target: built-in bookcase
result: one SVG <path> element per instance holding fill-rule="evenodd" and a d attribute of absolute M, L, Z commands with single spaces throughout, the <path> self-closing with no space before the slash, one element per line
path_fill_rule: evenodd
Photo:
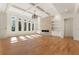
<path fill-rule="evenodd" d="M 64 30 L 63 27 L 64 29 L 63 22 L 59 20 L 57 21 L 52 21 L 51 24 L 52 35 L 55 36 L 61 36 L 63 33 Z"/>

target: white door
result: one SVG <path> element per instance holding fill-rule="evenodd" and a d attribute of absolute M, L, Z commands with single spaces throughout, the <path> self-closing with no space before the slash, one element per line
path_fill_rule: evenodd
<path fill-rule="evenodd" d="M 68 18 L 70 19 L 65 19 L 64 22 L 64 36 L 69 37 L 73 37 L 73 19 L 72 19 Z"/>

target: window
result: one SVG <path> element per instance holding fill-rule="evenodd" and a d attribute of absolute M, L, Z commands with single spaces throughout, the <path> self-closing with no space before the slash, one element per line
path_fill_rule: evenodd
<path fill-rule="evenodd" d="M 32 23 L 32 32 L 34 29 L 34 23 Z"/>
<path fill-rule="evenodd" d="M 21 31 L 22 27 L 21 20 L 21 18 L 19 18 L 18 27 L 18 31 Z"/>
<path fill-rule="evenodd" d="M 12 17 L 12 26 L 11 30 L 14 31 L 15 31 L 15 17 Z"/>
<path fill-rule="evenodd" d="M 31 29 L 30 26 L 31 28 L 31 23 L 28 23 L 28 31 L 32 30 Z"/>
<path fill-rule="evenodd" d="M 27 29 L 27 24 L 28 23 L 24 22 L 24 31 L 28 30 Z"/>
<path fill-rule="evenodd" d="M 22 27 L 21 29 L 22 25 L 21 27 L 21 21 L 19 21 L 18 24 L 18 30 L 21 31 Z"/>

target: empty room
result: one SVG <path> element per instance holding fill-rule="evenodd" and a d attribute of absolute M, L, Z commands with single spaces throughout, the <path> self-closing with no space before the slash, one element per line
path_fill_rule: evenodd
<path fill-rule="evenodd" d="M 77 3 L 0 3 L 0 55 L 74 55 L 79 54 L 79 4 Z"/>

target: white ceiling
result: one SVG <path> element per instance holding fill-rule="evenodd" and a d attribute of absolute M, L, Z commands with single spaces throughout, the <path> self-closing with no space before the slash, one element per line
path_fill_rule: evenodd
<path fill-rule="evenodd" d="M 76 4 L 74 3 L 55 3 L 53 4 L 60 14 L 65 17 L 68 17 L 71 16 L 69 17 L 73 16 L 75 10 Z"/>
<path fill-rule="evenodd" d="M 0 11 L 6 11 L 7 10 L 17 11 L 17 12 L 24 13 L 24 14 L 27 14 L 27 11 L 29 14 L 33 14 L 35 9 L 37 11 L 35 12 L 37 15 L 41 17 L 47 17 L 47 16 L 55 16 L 56 14 L 61 14 L 63 17 L 73 17 L 75 10 L 76 10 L 77 13 L 79 12 L 79 6 L 77 4 L 74 3 L 12 3 L 12 4 L 5 4 L 5 3 L 0 3 Z M 78 8 L 75 7 L 78 6 Z M 11 9 L 14 8 L 14 9 Z M 15 9 L 16 9 L 16 10 Z M 76 9 L 77 9 L 77 10 Z"/>
<path fill-rule="evenodd" d="M 6 9 L 7 4 L 3 3 L 0 3 L 0 11 L 5 11 Z"/>

